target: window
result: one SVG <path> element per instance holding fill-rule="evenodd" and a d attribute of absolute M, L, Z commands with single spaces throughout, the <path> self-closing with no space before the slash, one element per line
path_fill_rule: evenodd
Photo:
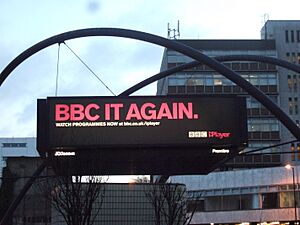
<path fill-rule="evenodd" d="M 278 208 L 279 203 L 278 198 L 278 193 L 263 193 L 262 196 L 262 207 L 263 209 L 267 209 Z"/>
<path fill-rule="evenodd" d="M 210 86 L 214 85 L 213 84 L 213 76 L 211 75 L 206 75 L 205 78 L 205 85 Z"/>
<path fill-rule="evenodd" d="M 284 208 L 287 207 L 293 207 L 294 203 L 294 197 L 293 192 L 281 192 L 280 194 L 279 192 L 280 202 L 280 207 Z"/>
<path fill-rule="evenodd" d="M 287 79 L 288 87 L 290 91 L 292 90 L 292 86 L 293 82 L 290 74 L 289 76 L 288 74 Z"/>
<path fill-rule="evenodd" d="M 294 31 L 292 29 L 291 34 L 291 42 L 294 42 Z"/>
<path fill-rule="evenodd" d="M 222 81 L 223 86 L 232 86 L 233 84 L 234 83 L 230 80 L 224 77 Z"/>
<path fill-rule="evenodd" d="M 256 119 L 252 118 L 248 120 L 248 131 L 251 132 L 264 132 L 279 131 L 279 125 L 278 120 L 274 119 Z"/>
<path fill-rule="evenodd" d="M 291 61 L 294 63 L 296 63 L 296 56 L 295 52 L 292 52 L 291 55 Z"/>
<path fill-rule="evenodd" d="M 259 76 L 259 85 L 268 85 L 268 76 L 265 74 L 263 74 Z"/>
<path fill-rule="evenodd" d="M 297 79 L 297 75 L 293 75 L 293 81 L 294 91 L 297 91 L 297 83 L 298 85 Z"/>
<path fill-rule="evenodd" d="M 190 200 L 192 201 L 188 201 L 187 206 L 187 211 L 190 212 L 195 212 L 204 211 L 204 200 Z"/>
<path fill-rule="evenodd" d="M 248 70 L 248 63 L 241 63 L 241 70 Z"/>
<path fill-rule="evenodd" d="M 176 63 L 168 63 L 168 68 L 176 67 Z"/>
<path fill-rule="evenodd" d="M 241 77 L 248 81 L 249 82 L 250 82 L 249 75 L 247 74 L 241 74 Z"/>
<path fill-rule="evenodd" d="M 297 39 L 298 44 L 300 41 L 300 31 L 298 30 L 296 31 Z"/>
<path fill-rule="evenodd" d="M 27 147 L 27 143 L 2 143 L 2 147 L 5 148 L 26 148 Z"/>
<path fill-rule="evenodd" d="M 271 85 L 277 85 L 277 78 L 276 74 L 269 74 L 268 77 L 268 84 Z"/>
<path fill-rule="evenodd" d="M 294 110 L 295 114 L 298 114 L 298 99 L 296 96 L 294 99 Z"/>
<path fill-rule="evenodd" d="M 297 61 L 299 65 L 300 63 L 300 53 L 297 53 Z"/>
<path fill-rule="evenodd" d="M 256 75 L 250 75 L 250 83 L 253 85 L 258 85 L 259 83 L 258 79 Z"/>
<path fill-rule="evenodd" d="M 290 53 L 288 51 L 286 54 L 286 60 L 289 61 L 290 61 Z"/>
<path fill-rule="evenodd" d="M 292 98 L 288 98 L 289 114 L 292 115 L 293 113 L 293 103 Z"/>
<path fill-rule="evenodd" d="M 196 79 L 193 78 L 188 79 L 186 81 L 186 85 L 188 86 L 203 85 L 203 79 L 199 78 L 194 78 Z"/>
<path fill-rule="evenodd" d="M 250 70 L 258 70 L 258 63 L 250 63 Z"/>
<path fill-rule="evenodd" d="M 285 32 L 285 40 L 287 44 L 289 41 L 289 37 L 287 29 Z"/>
<path fill-rule="evenodd" d="M 240 67 L 240 63 L 232 63 L 232 70 L 240 70 L 241 68 Z"/>
<path fill-rule="evenodd" d="M 268 64 L 268 70 L 276 70 L 276 65 L 272 64 Z"/>
<path fill-rule="evenodd" d="M 267 70 L 267 64 L 265 63 L 259 63 L 259 69 L 262 70 Z"/>
<path fill-rule="evenodd" d="M 169 83 L 170 86 L 174 86 L 178 85 L 179 81 L 178 83 L 179 79 L 174 78 L 170 78 L 168 79 Z"/>
<path fill-rule="evenodd" d="M 260 108 L 261 105 L 260 104 L 257 100 L 251 97 L 250 97 L 246 99 L 247 103 L 247 108 Z"/>
<path fill-rule="evenodd" d="M 221 75 L 214 75 L 214 85 L 219 86 L 217 85 L 222 85 L 223 83 L 223 76 Z"/>

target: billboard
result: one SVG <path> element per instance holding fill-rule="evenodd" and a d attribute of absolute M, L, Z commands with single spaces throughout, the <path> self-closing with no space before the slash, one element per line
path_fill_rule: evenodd
<path fill-rule="evenodd" d="M 59 151 L 76 152 L 77 155 L 85 155 L 88 151 L 90 155 L 100 152 L 110 154 L 112 152 L 120 154 L 125 152 L 123 159 L 130 150 L 131 161 L 138 157 L 140 162 L 144 160 L 138 155 L 146 152 L 148 157 L 159 153 L 161 157 L 169 155 L 169 160 L 173 153 L 183 151 L 187 155 L 189 150 L 199 156 L 215 154 L 232 155 L 244 148 L 247 144 L 247 126 L 245 98 L 230 95 L 226 96 L 202 96 L 194 95 L 190 96 L 146 96 L 124 97 L 50 97 L 38 100 L 38 149 L 40 153 L 47 152 L 53 155 Z"/>

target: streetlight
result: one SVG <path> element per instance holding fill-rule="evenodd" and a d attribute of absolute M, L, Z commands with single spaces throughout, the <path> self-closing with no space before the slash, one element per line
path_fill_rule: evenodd
<path fill-rule="evenodd" d="M 295 223 L 297 223 L 297 206 L 296 197 L 296 193 L 295 180 L 294 167 L 293 167 L 289 164 L 288 164 L 284 167 L 287 169 L 292 169 L 292 175 L 293 187 L 294 203 L 294 207 L 295 219 Z"/>

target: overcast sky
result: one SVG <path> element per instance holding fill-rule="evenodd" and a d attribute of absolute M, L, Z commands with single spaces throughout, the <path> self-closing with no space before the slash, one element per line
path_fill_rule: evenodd
<path fill-rule="evenodd" d="M 167 36 L 167 22 L 175 29 L 180 19 L 180 31 L 182 39 L 194 38 L 207 39 L 259 39 L 264 19 L 264 14 L 268 14 L 269 19 L 295 20 L 300 19 L 299 11 L 300 5 L 299 0 L 248 0 L 180 0 L 131 0 L 42 0 L 0 0 L 0 71 L 21 52 L 42 40 L 60 33 L 72 30 L 95 27 L 108 27 L 132 29 L 151 33 L 165 37 Z M 0 137 L 19 137 L 36 136 L 36 99 L 55 95 L 55 82 L 58 45 L 54 45 L 41 51 L 18 66 L 0 88 Z M 94 37 L 73 40 L 66 42 L 96 73 L 114 93 L 118 94 L 140 81 L 159 72 L 163 48 L 150 44 L 127 39 L 106 37 Z M 61 45 L 60 58 L 58 92 L 58 96 L 83 95 L 112 95 L 75 57 L 66 46 Z M 153 95 L 157 92 L 155 83 L 136 94 Z"/>

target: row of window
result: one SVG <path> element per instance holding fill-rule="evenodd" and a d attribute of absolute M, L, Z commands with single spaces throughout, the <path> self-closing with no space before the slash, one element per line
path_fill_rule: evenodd
<path fill-rule="evenodd" d="M 279 124 L 278 120 L 274 118 L 275 119 L 270 118 L 266 119 L 262 119 L 250 118 L 248 120 L 248 131 L 250 132 L 263 131 L 261 132 L 272 131 L 279 131 Z"/>
<path fill-rule="evenodd" d="M 279 140 L 280 138 L 280 132 L 278 131 L 256 131 L 252 132 L 248 132 L 248 139 L 251 140 L 255 141 L 264 140 Z"/>
<path fill-rule="evenodd" d="M 296 114 L 294 115 L 298 115 L 299 111 L 298 104 L 298 98 L 296 97 L 293 98 L 291 97 L 288 98 L 289 114 L 291 115 Z"/>
<path fill-rule="evenodd" d="M 291 52 L 287 52 L 286 55 L 287 62 L 288 61 L 292 63 L 296 63 L 295 64 L 297 63 L 300 64 L 300 53 L 293 52 L 289 53 Z"/>
<path fill-rule="evenodd" d="M 292 161 L 300 161 L 300 143 L 292 143 L 291 146 L 291 150 L 292 152 L 297 151 L 297 152 L 291 154 L 291 157 Z"/>
<path fill-rule="evenodd" d="M 251 142 L 248 144 L 248 148 L 246 149 L 250 150 L 254 150 L 255 149 L 267 147 L 279 144 L 279 142 L 269 141 L 267 142 L 261 141 L 259 142 Z M 278 147 L 272 147 L 274 148 L 269 148 L 262 152 L 276 152 L 278 151 Z"/>
<path fill-rule="evenodd" d="M 248 110 L 250 108 L 262 108 L 262 107 L 261 103 L 256 100 L 255 98 L 251 97 L 247 97 L 246 100 Z M 278 104 L 278 96 L 274 95 L 270 95 L 268 96 L 274 103 Z"/>
<path fill-rule="evenodd" d="M 298 44 L 300 41 L 300 30 L 285 30 L 285 39 L 286 43 L 292 42 L 291 43 L 297 42 Z"/>
<path fill-rule="evenodd" d="M 288 87 L 290 92 L 295 91 L 293 92 L 297 92 L 298 88 L 298 85 L 300 88 L 300 75 L 288 75 L 287 78 Z"/>
<path fill-rule="evenodd" d="M 26 148 L 27 144 L 28 143 L 2 143 L 2 147 L 5 148 Z"/>
<path fill-rule="evenodd" d="M 230 63 L 222 63 L 226 66 L 231 69 L 235 71 L 250 71 L 248 70 L 257 71 L 274 71 L 276 70 L 276 66 L 273 64 L 269 64 L 261 62 L 234 62 Z M 209 71 L 214 70 L 209 67 L 205 65 L 202 64 L 195 67 L 186 70 L 189 71 Z M 176 62 L 178 63 L 168 63 L 168 68 L 170 68 L 185 64 L 186 63 L 180 62 Z M 172 59 L 171 55 L 170 57 L 169 55 L 169 60 L 173 61 L 179 61 L 176 59 Z"/>
<path fill-rule="evenodd" d="M 272 193 L 250 194 L 235 195 L 225 196 L 219 196 L 205 197 L 204 199 L 196 200 L 192 200 L 188 201 L 188 211 L 215 211 L 240 210 L 263 209 L 270 209 L 285 208 L 294 207 L 294 196 L 293 192 L 282 192 L 278 193 Z M 296 200 L 298 207 L 300 198 L 299 192 L 296 192 Z"/>
<path fill-rule="evenodd" d="M 250 164 L 251 167 L 260 165 L 267 166 L 277 166 L 281 165 L 281 157 L 279 153 L 277 154 L 265 154 L 263 155 L 258 153 L 258 154 L 253 153 L 255 154 L 243 155 L 238 155 L 236 156 L 231 160 L 227 162 L 226 163 L 223 167 L 224 169 L 229 168 L 237 167 L 239 168 L 244 167 L 248 168 Z M 259 148 L 254 148 L 256 149 L 252 149 L 252 150 L 256 150 Z M 247 148 L 247 150 L 251 150 L 249 149 Z"/>
<path fill-rule="evenodd" d="M 247 109 L 247 116 L 250 117 L 270 117 L 272 116 L 273 118 L 273 115 L 269 110 L 264 107 L 260 108 L 253 108 Z"/>
<path fill-rule="evenodd" d="M 220 85 L 214 86 L 206 86 L 202 85 L 190 86 L 181 85 L 179 86 L 168 86 L 168 94 L 187 94 L 208 93 L 214 93 L 221 94 L 219 93 L 238 94 L 247 94 L 247 92 L 238 86 L 235 85 L 231 86 L 224 86 Z M 275 85 L 265 85 L 263 86 L 259 86 L 258 88 L 263 92 L 269 94 L 276 94 L 278 93 L 277 86 Z"/>
<path fill-rule="evenodd" d="M 221 85 L 226 86 L 230 86 L 234 85 L 234 83 L 222 75 L 218 74 L 212 74 L 214 73 L 208 74 L 190 73 L 187 73 L 183 74 L 176 74 L 176 77 L 172 76 L 173 77 L 168 78 L 169 86 L 187 85 L 188 86 L 202 85 L 209 86 L 215 85 L 216 86 Z M 256 73 L 254 74 L 242 74 L 241 77 L 242 77 L 249 82 L 254 85 L 277 85 L 278 81 L 277 80 L 277 75 L 272 73 L 271 74 L 265 73 Z"/>

